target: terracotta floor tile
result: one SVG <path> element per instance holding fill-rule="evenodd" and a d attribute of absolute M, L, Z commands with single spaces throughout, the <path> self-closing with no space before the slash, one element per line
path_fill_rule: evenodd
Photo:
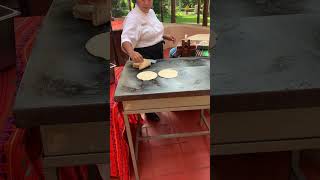
<path fill-rule="evenodd" d="M 185 177 L 186 177 L 188 178 L 184 180 L 210 180 L 210 167 L 206 167 L 208 168 L 196 169 L 192 171 L 187 171 L 189 172 L 185 173 Z"/>
<path fill-rule="evenodd" d="M 210 155 L 208 152 L 204 151 L 203 152 L 191 153 L 183 153 L 183 157 L 184 167 L 187 171 L 191 171 L 197 169 L 209 168 L 210 166 Z"/>
<path fill-rule="evenodd" d="M 186 175 L 182 173 L 178 173 L 176 174 L 169 174 L 167 175 L 154 177 L 154 180 L 186 180 L 189 178 L 187 177 L 186 176 Z"/>
<path fill-rule="evenodd" d="M 149 136 L 155 136 L 163 134 L 170 134 L 175 133 L 175 131 L 171 126 L 170 124 L 162 124 L 155 127 L 149 127 L 146 129 L 148 137 Z M 179 139 L 177 138 L 171 138 L 169 139 L 154 139 L 148 140 L 149 144 L 152 146 L 159 146 L 163 145 L 174 144 L 178 143 Z"/>
<path fill-rule="evenodd" d="M 154 170 L 155 177 L 157 175 L 163 175 L 183 172 L 183 158 L 182 154 L 181 149 L 178 144 L 174 144 L 170 145 L 166 145 L 152 148 L 152 159 Z"/>
<path fill-rule="evenodd" d="M 154 177 L 153 168 L 154 167 L 150 167 L 146 165 L 141 165 L 143 166 L 140 166 L 139 170 L 140 178 L 143 179 L 152 179 Z"/>
<path fill-rule="evenodd" d="M 208 159 L 210 156 L 210 143 L 209 139 L 204 136 L 199 136 L 197 137 L 189 137 L 181 139 L 180 138 L 180 143 L 182 150 L 182 152 L 187 153 L 196 153 L 199 151 L 206 151 L 208 155 Z"/>
<path fill-rule="evenodd" d="M 210 149 L 208 145 L 210 143 L 208 137 L 188 137 L 186 138 L 163 139 L 159 140 L 151 140 L 140 142 L 139 147 L 139 161 L 138 163 L 141 179 L 146 180 L 150 179 L 155 180 L 159 179 L 164 180 L 186 180 L 190 179 L 195 180 L 196 172 L 202 172 L 197 177 L 206 176 L 211 173 L 209 169 L 210 163 Z M 160 122 L 146 122 L 142 131 L 143 135 L 157 135 L 165 133 L 176 133 L 178 132 L 176 127 L 183 127 L 179 130 L 198 130 L 202 128 L 199 123 L 199 121 L 194 118 L 200 116 L 199 112 L 195 111 L 186 111 L 182 112 L 178 112 L 160 113 L 158 114 L 161 119 Z M 188 174 L 192 170 L 192 175 Z M 191 178 L 187 176 L 193 176 Z M 201 180 L 203 179 L 196 178 L 197 179 Z M 203 174 L 206 170 L 207 172 Z"/>

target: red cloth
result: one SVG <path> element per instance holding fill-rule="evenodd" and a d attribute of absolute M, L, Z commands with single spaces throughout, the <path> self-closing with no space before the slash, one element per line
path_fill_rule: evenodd
<path fill-rule="evenodd" d="M 112 31 L 118 31 L 123 29 L 123 20 L 113 20 L 115 21 L 111 21 L 111 25 Z"/>
<path fill-rule="evenodd" d="M 23 18 L 19 17 L 14 19 L 15 30 L 16 48 L 17 66 L 10 69 L 0 74 L 0 79 L 7 79 L 0 82 L 0 88 L 5 91 L 0 91 L 1 101 L 0 109 L 3 109 L 5 113 L 2 113 L 0 120 L 5 123 L 1 136 L 1 175 L 7 179 L 14 180 L 26 179 L 35 180 L 39 179 L 41 176 L 39 169 L 41 164 L 36 160 L 32 162 L 28 157 L 25 146 L 24 135 L 25 137 L 25 129 L 16 129 L 13 125 L 13 118 L 11 117 L 12 111 L 12 102 L 14 102 L 14 97 L 17 85 L 18 85 L 22 77 L 26 61 L 24 50 L 29 39 L 31 39 L 38 29 L 42 21 L 42 17 L 35 17 Z"/>
<path fill-rule="evenodd" d="M 110 124 L 110 165 L 111 177 L 117 177 L 121 180 L 130 180 L 130 171 L 131 159 L 125 128 L 122 104 L 114 101 L 114 95 L 116 87 L 122 71 L 124 67 L 115 67 L 115 83 L 110 85 L 110 119 L 111 123 Z M 137 115 L 129 115 L 129 120 L 131 128 L 132 136 L 135 137 L 135 133 L 136 125 L 138 121 Z"/>
<path fill-rule="evenodd" d="M 16 79 L 16 69 L 14 68 L 10 68 L 9 70 L 2 72 L 0 72 L 0 132 L 5 128 L 7 119 L 11 112 L 11 108 L 15 94 L 16 88 L 16 83 L 15 85 Z"/>
<path fill-rule="evenodd" d="M 4 151 L 6 155 L 7 163 L 6 161 L 7 180 L 40 180 L 44 178 L 42 173 L 41 170 L 41 163 L 37 160 L 33 161 L 29 158 L 28 157 L 25 144 L 24 143 L 24 139 L 26 131 L 25 129 L 15 129 L 11 137 L 7 143 L 5 145 Z"/>
<path fill-rule="evenodd" d="M 0 93 L 1 98 L 0 105 L 0 110 L 5 110 L 0 112 L 1 116 L 1 121 L 7 119 L 5 127 L 1 134 L 0 145 L 1 162 L 0 167 L 0 180 L 4 179 L 9 180 L 43 180 L 42 162 L 41 159 L 42 148 L 39 128 L 29 129 L 17 129 L 13 124 L 13 118 L 9 116 L 10 114 L 11 102 L 15 98 L 8 94 L 14 94 L 16 87 L 12 88 L 12 79 L 15 79 L 16 73 L 17 71 L 17 81 L 16 86 L 19 86 L 29 56 L 36 36 L 43 19 L 41 16 L 35 16 L 33 17 L 18 17 L 14 19 L 15 26 L 16 42 L 17 67 L 9 70 L 0 74 Z M 87 166 L 81 166 L 79 167 L 69 167 L 59 168 L 59 176 L 61 180 L 88 180 Z M 1 115 L 5 113 L 5 117 Z"/>

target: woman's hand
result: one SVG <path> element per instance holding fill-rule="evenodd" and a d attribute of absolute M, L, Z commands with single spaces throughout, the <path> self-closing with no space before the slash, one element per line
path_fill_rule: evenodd
<path fill-rule="evenodd" d="M 174 44 L 176 40 L 176 38 L 172 35 L 165 35 L 162 37 L 166 40 L 173 41 Z"/>
<path fill-rule="evenodd" d="M 129 56 L 134 63 L 142 63 L 143 61 L 143 56 L 139 53 L 135 51 L 133 51 L 129 53 Z"/>
<path fill-rule="evenodd" d="M 122 49 L 131 59 L 134 63 L 142 63 L 143 61 L 143 56 L 139 53 L 135 51 L 134 50 L 131 43 L 127 41 L 123 43 L 121 49 L 122 47 Z"/>

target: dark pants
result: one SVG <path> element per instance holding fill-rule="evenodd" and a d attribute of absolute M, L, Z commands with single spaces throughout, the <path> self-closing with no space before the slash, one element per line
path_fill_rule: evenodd
<path fill-rule="evenodd" d="M 135 48 L 134 50 L 139 53 L 144 57 L 142 58 L 149 59 L 163 59 L 163 45 L 164 41 L 162 41 L 152 46 L 140 48 Z"/>

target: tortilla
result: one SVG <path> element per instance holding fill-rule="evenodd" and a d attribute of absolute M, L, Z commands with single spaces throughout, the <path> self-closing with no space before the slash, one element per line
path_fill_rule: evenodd
<path fill-rule="evenodd" d="M 160 77 L 167 78 L 174 78 L 178 76 L 178 72 L 176 70 L 172 69 L 165 69 L 161 70 L 158 74 Z"/>
<path fill-rule="evenodd" d="M 86 50 L 91 54 L 94 56 L 103 58 L 107 60 L 111 59 L 110 58 L 109 47 L 109 33 L 102 33 L 95 36 L 88 40 L 85 46 Z"/>
<path fill-rule="evenodd" d="M 150 66 L 151 66 L 151 61 L 148 59 L 144 59 L 142 63 L 134 63 L 132 64 L 134 68 L 139 68 L 137 69 L 142 70 Z"/>
<path fill-rule="evenodd" d="M 147 81 L 157 78 L 157 73 L 156 73 L 152 71 L 145 71 L 141 72 L 137 74 L 137 78 L 144 81 Z"/>

